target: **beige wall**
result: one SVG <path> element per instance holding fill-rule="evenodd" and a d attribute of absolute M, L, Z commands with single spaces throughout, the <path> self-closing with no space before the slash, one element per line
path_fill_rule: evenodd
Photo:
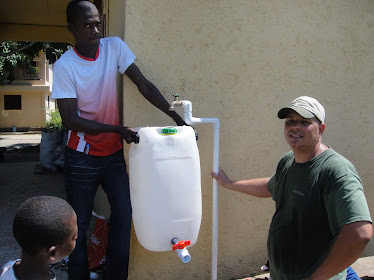
<path fill-rule="evenodd" d="M 69 33 L 65 26 L 44 26 L 17 24 L 8 24 L 0 23 L 0 40 L 23 41 L 33 41 L 46 42 L 44 41 L 53 42 L 64 42 L 73 43 L 74 39 L 70 32 Z"/>
<path fill-rule="evenodd" d="M 172 101 L 172 94 L 179 93 L 181 97 L 193 103 L 193 117 L 217 117 L 221 120 L 220 139 L 220 164 L 233 179 L 249 178 L 272 175 L 279 159 L 289 149 L 283 138 L 283 122 L 275 117 L 278 109 L 300 95 L 309 95 L 315 97 L 325 106 L 327 113 L 324 142 L 345 156 L 353 162 L 362 178 L 370 209 L 374 210 L 374 174 L 373 170 L 374 106 L 373 86 L 374 68 L 374 2 L 370 0 L 352 1 L 271 1 L 155 0 L 111 0 L 120 10 L 116 10 L 109 22 L 125 22 L 125 40 L 138 58 L 136 63 L 147 77 L 158 87 L 168 100 Z M 270 199 L 258 199 L 223 189 L 219 190 L 219 220 L 218 279 L 232 279 L 248 276 L 253 272 L 258 272 L 260 266 L 267 260 L 266 247 L 267 230 L 274 210 L 274 202 Z M 201 159 L 203 206 L 203 216 L 198 243 L 189 249 L 192 259 L 190 263 L 183 265 L 173 252 L 157 253 L 146 251 L 137 241 L 134 232 L 131 244 L 130 279 L 210 279 L 211 248 L 212 182 L 208 173 L 212 168 L 212 153 L 213 131 L 210 126 L 196 125 L 200 138 L 198 142 Z M 125 79 L 125 97 L 124 104 L 126 124 L 130 126 L 154 126 L 173 125 L 172 121 L 147 103 L 130 81 Z M 374 243 L 371 241 L 364 255 L 374 255 Z M 122 36 L 120 29 L 108 34 Z"/>
<path fill-rule="evenodd" d="M 66 20 L 65 9 L 70 0 L 61 0 L 57 1 L 47 0 L 35 0 L 31 1 L 25 0 L 14 0 L 12 1 L 0 1 L 0 41 L 5 41 L 9 40 L 14 41 L 29 41 L 52 42 L 73 42 L 74 40 L 72 34 L 66 29 Z"/>
<path fill-rule="evenodd" d="M 19 127 L 42 127 L 44 124 L 43 116 L 40 112 L 44 111 L 43 107 L 44 93 L 42 92 L 0 92 L 0 106 L 1 110 L 0 127 L 3 128 L 10 128 L 14 126 Z M 22 105 L 22 110 L 4 110 L 4 95 L 21 95 Z"/>
<path fill-rule="evenodd" d="M 45 126 L 46 116 L 46 108 L 52 109 L 56 109 L 56 101 L 50 98 L 51 94 L 50 92 L 40 91 L 25 91 L 21 89 L 18 91 L 0 91 L 0 106 L 1 110 L 0 123 L 0 128 L 7 129 L 11 128 L 14 126 L 21 128 L 40 128 Z M 22 109 L 20 110 L 4 110 L 4 95 L 21 95 Z"/>

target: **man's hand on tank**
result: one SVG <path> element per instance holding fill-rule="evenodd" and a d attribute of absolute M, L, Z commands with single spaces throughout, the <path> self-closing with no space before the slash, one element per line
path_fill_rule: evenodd
<path fill-rule="evenodd" d="M 128 144 L 129 144 L 135 141 L 137 137 L 136 138 L 137 133 L 133 128 L 127 127 L 123 127 L 124 129 L 121 134 L 123 138 L 126 142 Z"/>

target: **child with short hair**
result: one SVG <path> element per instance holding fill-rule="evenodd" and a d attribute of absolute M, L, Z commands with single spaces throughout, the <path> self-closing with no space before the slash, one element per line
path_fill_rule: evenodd
<path fill-rule="evenodd" d="M 50 265 L 56 263 L 64 258 L 72 252 L 75 246 L 78 232 L 76 215 L 72 207 L 64 200 L 60 198 L 51 196 L 37 196 L 26 200 L 18 209 L 13 222 L 13 235 L 20 246 L 22 250 L 22 259 L 10 262 L 4 268 L 0 276 L 0 280 L 23 280 L 36 279 L 45 280 L 56 279 L 55 275 L 49 268 Z"/>

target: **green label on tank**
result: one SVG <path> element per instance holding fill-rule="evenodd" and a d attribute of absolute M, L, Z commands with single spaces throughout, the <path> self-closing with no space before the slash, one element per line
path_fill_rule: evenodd
<path fill-rule="evenodd" d="M 161 130 L 161 134 L 164 135 L 172 135 L 177 133 L 177 129 L 175 128 L 164 128 Z"/>

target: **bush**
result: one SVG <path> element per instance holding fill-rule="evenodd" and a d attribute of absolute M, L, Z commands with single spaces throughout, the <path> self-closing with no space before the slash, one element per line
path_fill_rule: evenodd
<path fill-rule="evenodd" d="M 39 55 L 39 51 L 44 51 L 48 60 L 51 65 L 65 52 L 72 46 L 68 43 L 50 42 L 36 42 L 14 41 L 4 41 L 0 43 L 0 86 L 8 84 L 14 80 L 14 71 L 16 67 L 21 67 L 26 69 L 32 73 L 37 73 L 38 69 L 30 63 L 32 60 Z"/>
<path fill-rule="evenodd" d="M 47 112 L 47 120 L 45 124 L 45 126 L 47 129 L 58 130 L 63 130 L 64 128 L 62 123 L 62 119 L 58 109 L 48 109 Z"/>

